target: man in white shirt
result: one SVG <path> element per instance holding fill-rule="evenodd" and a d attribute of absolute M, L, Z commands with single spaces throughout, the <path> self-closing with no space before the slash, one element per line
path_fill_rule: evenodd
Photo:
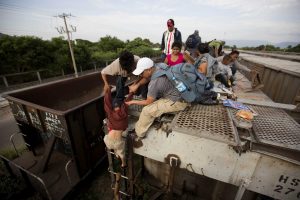
<path fill-rule="evenodd" d="M 107 80 L 107 75 L 116 76 L 128 77 L 128 76 L 136 67 L 137 61 L 138 63 L 139 57 L 135 55 L 134 56 L 131 52 L 125 51 L 123 51 L 117 59 L 107 66 L 101 71 L 101 75 L 104 82 L 104 91 L 108 90 L 109 88 L 109 84 Z"/>
<path fill-rule="evenodd" d="M 166 55 L 171 54 L 172 50 L 171 52 L 173 42 L 176 41 L 182 43 L 181 33 L 178 29 L 174 27 L 175 24 L 173 19 L 169 19 L 167 22 L 168 30 L 167 30 L 163 33 L 161 45 L 162 55 L 162 59 L 164 60 L 166 56 Z"/>

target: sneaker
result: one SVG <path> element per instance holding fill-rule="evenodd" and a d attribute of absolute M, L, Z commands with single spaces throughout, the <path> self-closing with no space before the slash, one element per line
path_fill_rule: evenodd
<path fill-rule="evenodd" d="M 139 148 L 143 146 L 143 143 L 141 138 L 138 137 L 134 139 L 133 143 L 133 147 L 135 148 Z"/>

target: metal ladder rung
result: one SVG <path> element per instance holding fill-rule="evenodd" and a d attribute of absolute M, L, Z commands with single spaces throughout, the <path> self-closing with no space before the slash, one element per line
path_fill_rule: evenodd
<path fill-rule="evenodd" d="M 117 173 L 113 171 L 111 171 L 108 167 L 108 172 L 113 174 L 116 175 Z M 122 178 L 129 180 L 129 178 L 125 176 L 121 175 Z"/>
<path fill-rule="evenodd" d="M 25 142 L 25 145 L 31 147 L 31 145 Z"/>
<path fill-rule="evenodd" d="M 120 190 L 118 192 L 126 196 L 130 197 L 131 195 L 128 194 Z M 116 188 L 112 187 L 112 191 L 113 190 Z"/>
<path fill-rule="evenodd" d="M 131 195 L 128 194 L 122 191 L 120 191 L 118 192 L 126 196 L 130 197 Z"/>
<path fill-rule="evenodd" d="M 108 154 L 109 153 L 115 155 L 117 155 L 115 153 L 108 149 L 106 150 Z"/>

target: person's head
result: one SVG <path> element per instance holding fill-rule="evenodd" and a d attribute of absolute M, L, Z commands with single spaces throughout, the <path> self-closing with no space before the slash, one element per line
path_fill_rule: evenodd
<path fill-rule="evenodd" d="M 174 43 L 173 41 L 172 48 L 172 54 L 175 54 L 176 55 L 180 53 L 182 47 L 182 43 L 177 41 L 175 41 Z"/>
<path fill-rule="evenodd" d="M 154 63 L 150 58 L 144 57 L 140 59 L 139 59 L 137 63 L 136 69 L 132 72 L 134 75 L 141 76 L 144 78 L 150 78 L 153 72 L 152 67 L 153 69 Z"/>
<path fill-rule="evenodd" d="M 119 56 L 119 62 L 120 64 L 122 69 L 126 71 L 128 72 L 126 73 L 131 73 L 133 70 L 134 60 L 134 56 L 131 52 L 124 50 L 126 51 L 121 52 Z"/>
<path fill-rule="evenodd" d="M 174 26 L 175 24 L 173 19 L 170 19 L 167 21 L 167 25 L 168 29 L 170 32 L 174 30 Z"/>
<path fill-rule="evenodd" d="M 226 65 L 230 64 L 233 60 L 230 55 L 225 55 L 223 58 L 222 62 L 225 66 Z"/>
<path fill-rule="evenodd" d="M 194 33 L 194 35 L 199 35 L 199 31 L 197 30 L 195 30 Z"/>
<path fill-rule="evenodd" d="M 209 48 L 208 43 L 199 43 L 197 47 L 198 53 L 202 54 L 207 53 L 209 52 Z"/>
<path fill-rule="evenodd" d="M 233 60 L 233 61 L 237 60 L 237 59 L 239 56 L 239 51 L 238 50 L 234 50 L 229 54 L 230 56 Z"/>

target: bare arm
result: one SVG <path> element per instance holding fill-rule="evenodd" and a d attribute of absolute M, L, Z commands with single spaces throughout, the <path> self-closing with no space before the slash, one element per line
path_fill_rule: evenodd
<path fill-rule="evenodd" d="M 241 64 L 236 60 L 235 60 L 233 64 L 235 65 L 238 70 L 244 71 L 250 73 L 251 70 L 245 66 Z"/>
<path fill-rule="evenodd" d="M 198 71 L 203 74 L 206 75 L 207 73 L 207 69 L 208 63 L 206 62 L 203 63 L 198 66 Z"/>
<path fill-rule="evenodd" d="M 104 84 L 104 91 L 108 90 L 109 88 L 110 90 L 109 84 L 107 80 L 107 78 L 106 74 L 102 73 L 101 74 Z"/>
<path fill-rule="evenodd" d="M 149 80 L 145 78 L 141 78 L 140 80 L 133 84 L 129 86 L 129 92 L 135 93 L 140 86 L 145 84 L 149 82 Z"/>
<path fill-rule="evenodd" d="M 149 96 L 148 96 L 146 100 L 140 100 L 142 101 L 137 100 L 133 100 L 126 102 L 124 102 L 128 105 L 144 105 L 142 106 L 148 105 L 154 102 L 155 99 L 153 97 Z"/>
<path fill-rule="evenodd" d="M 192 64 L 194 64 L 195 60 L 191 57 L 189 52 L 188 51 L 184 51 L 184 55 L 183 53 L 184 57 L 184 60 L 189 63 Z"/>
<path fill-rule="evenodd" d="M 167 56 L 164 61 L 165 64 L 168 64 L 168 61 Z"/>

